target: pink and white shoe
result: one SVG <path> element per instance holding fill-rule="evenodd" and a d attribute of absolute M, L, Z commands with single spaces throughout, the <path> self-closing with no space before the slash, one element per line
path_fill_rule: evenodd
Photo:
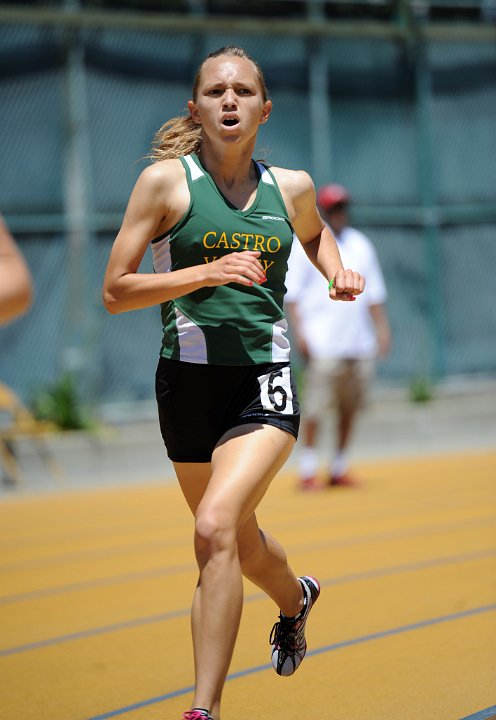
<path fill-rule="evenodd" d="M 184 712 L 182 720 L 214 720 L 206 709 L 198 708 L 194 708 L 194 709 Z"/>

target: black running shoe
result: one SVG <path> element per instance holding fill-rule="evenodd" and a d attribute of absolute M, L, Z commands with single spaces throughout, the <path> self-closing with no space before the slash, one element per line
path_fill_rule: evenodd
<path fill-rule="evenodd" d="M 308 576 L 298 578 L 302 586 L 305 600 L 305 605 L 301 612 L 293 618 L 287 618 L 281 612 L 278 622 L 273 626 L 269 641 L 272 647 L 271 654 L 272 665 L 277 673 L 282 676 L 290 676 L 296 671 L 305 656 L 307 645 L 305 638 L 305 626 L 310 611 L 320 594 L 320 584 L 315 578 Z"/>

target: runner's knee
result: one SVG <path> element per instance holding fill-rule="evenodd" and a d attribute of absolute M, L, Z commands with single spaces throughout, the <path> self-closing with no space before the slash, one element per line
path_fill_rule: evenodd
<path fill-rule="evenodd" d="M 236 532 L 231 522 L 220 513 L 210 509 L 205 511 L 198 511 L 195 523 L 195 550 L 199 563 L 203 564 L 214 555 L 223 552 L 237 552 Z"/>

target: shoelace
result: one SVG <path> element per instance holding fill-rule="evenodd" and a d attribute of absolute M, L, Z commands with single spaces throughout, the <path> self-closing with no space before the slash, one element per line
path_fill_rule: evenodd
<path fill-rule="evenodd" d="M 297 641 L 297 632 L 299 628 L 299 622 L 292 622 L 280 617 L 279 621 L 274 624 L 270 634 L 269 643 L 276 646 L 286 652 L 295 652 Z"/>
<path fill-rule="evenodd" d="M 183 714 L 183 720 L 212 720 L 211 716 L 207 713 L 206 715 L 204 711 L 193 710 L 192 711 L 188 711 Z"/>

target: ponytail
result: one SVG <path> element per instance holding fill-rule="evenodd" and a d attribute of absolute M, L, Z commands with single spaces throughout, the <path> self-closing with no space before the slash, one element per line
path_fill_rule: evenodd
<path fill-rule="evenodd" d="M 165 122 L 155 135 L 151 152 L 149 157 L 155 161 L 167 159 L 174 159 L 200 151 L 202 143 L 201 126 L 193 121 L 192 117 L 190 116 L 177 116 Z"/>

